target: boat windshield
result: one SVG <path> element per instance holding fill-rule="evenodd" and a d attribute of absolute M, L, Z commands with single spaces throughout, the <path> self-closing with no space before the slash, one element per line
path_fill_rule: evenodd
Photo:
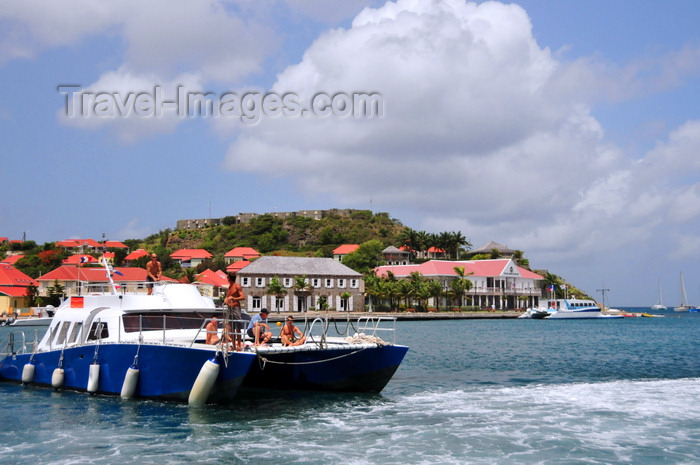
<path fill-rule="evenodd" d="M 190 312 L 181 313 L 169 312 L 149 312 L 145 314 L 138 313 L 123 315 L 122 319 L 125 332 L 133 332 L 155 330 L 199 329 L 205 319 L 215 316 L 211 313 Z"/>

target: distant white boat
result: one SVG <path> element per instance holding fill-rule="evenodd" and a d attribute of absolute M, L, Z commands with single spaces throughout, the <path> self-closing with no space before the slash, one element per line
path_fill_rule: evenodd
<path fill-rule="evenodd" d="M 543 319 L 584 319 L 623 318 L 623 314 L 607 313 L 603 313 L 600 307 L 591 299 L 553 299 L 542 301 L 540 307 L 529 309 L 520 318 Z"/>
<path fill-rule="evenodd" d="M 682 272 L 680 272 L 681 296 L 681 305 L 674 308 L 674 312 L 686 312 L 691 310 L 695 310 L 696 307 L 687 303 L 687 299 L 685 287 Z"/>
<path fill-rule="evenodd" d="M 667 306 L 663 305 L 661 288 L 660 285 L 660 280 L 659 278 L 658 288 L 659 298 L 656 304 L 655 304 L 650 308 L 653 310 L 667 310 Z"/>

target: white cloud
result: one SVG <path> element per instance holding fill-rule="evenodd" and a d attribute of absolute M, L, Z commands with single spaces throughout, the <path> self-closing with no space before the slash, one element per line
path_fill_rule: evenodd
<path fill-rule="evenodd" d="M 153 75 L 140 75 L 124 69 L 104 73 L 98 81 L 91 85 L 80 89 L 65 88 L 62 92 L 63 106 L 57 113 L 58 118 L 63 124 L 86 129 L 93 129 L 108 126 L 123 143 L 131 143 L 156 134 L 172 133 L 179 124 L 187 120 L 188 116 L 177 108 L 176 103 L 171 106 L 157 104 L 157 88 L 161 96 L 161 101 L 177 102 L 178 86 L 189 91 L 199 91 L 203 86 L 196 75 L 181 75 L 170 81 L 165 82 Z M 148 112 L 148 116 L 137 116 L 135 110 L 135 97 L 140 93 L 146 93 L 153 103 Z M 154 115 L 158 108 L 162 110 L 160 116 Z"/>
<path fill-rule="evenodd" d="M 123 66 L 138 74 L 156 74 L 162 79 L 170 79 L 183 73 L 197 72 L 203 79 L 228 82 L 238 80 L 258 71 L 269 52 L 277 46 L 277 39 L 273 30 L 257 21 L 241 15 L 234 2 L 219 0 L 188 1 L 154 0 L 146 2 L 131 0 L 105 2 L 98 0 L 78 0 L 45 2 L 37 0 L 28 0 L 20 2 L 6 2 L 0 10 L 0 23 L 5 31 L 0 35 L 0 63 L 15 58 L 32 58 L 43 50 L 74 44 L 87 37 L 111 35 L 121 37 L 125 49 Z"/>
<path fill-rule="evenodd" d="M 301 62 L 281 72 L 273 88 L 277 93 L 294 92 L 306 99 L 318 92 L 380 92 L 385 101 L 386 115 L 380 119 L 264 117 L 257 126 L 245 127 L 226 155 L 229 170 L 294 176 L 305 191 L 352 206 L 372 195 L 375 203 L 392 212 L 412 211 L 417 227 L 463 230 L 472 238 L 495 239 L 553 260 L 569 259 L 650 240 L 665 220 L 685 224 L 699 218 L 695 200 L 699 159 L 694 157 L 698 123 L 689 123 L 640 161 L 628 161 L 620 149 L 605 142 L 603 130 L 590 111 L 594 98 L 615 93 L 608 69 L 598 61 L 583 59 L 568 63 L 555 59 L 548 49 L 537 46 L 526 11 L 518 6 L 491 2 L 476 4 L 450 0 L 429 2 L 402 0 L 376 9 L 364 9 L 347 29 L 328 30 L 308 48 Z M 643 87 L 630 67 L 619 81 Z M 691 189 L 673 185 L 685 175 L 690 174 Z"/>

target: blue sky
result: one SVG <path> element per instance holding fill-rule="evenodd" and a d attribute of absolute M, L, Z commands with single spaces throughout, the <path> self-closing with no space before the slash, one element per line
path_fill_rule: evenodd
<path fill-rule="evenodd" d="M 700 157 L 700 3 L 693 1 L 523 1 L 515 3 L 444 1 L 375 2 L 331 0 L 253 2 L 249 1 L 153 2 L 78 0 L 46 4 L 39 1 L 4 2 L 0 9 L 0 144 L 5 199 L 0 204 L 0 235 L 43 242 L 73 238 L 137 239 L 174 226 L 177 219 L 332 207 L 383 210 L 416 230 L 459 230 L 477 247 L 491 240 L 525 251 L 533 267 L 550 269 L 600 299 L 597 289 L 608 288 L 610 305 L 652 305 L 661 279 L 666 304 L 678 305 L 678 272 L 683 271 L 691 303 L 700 304 Z M 263 115 L 255 125 L 234 117 L 134 116 L 65 115 L 66 98 L 57 87 L 77 83 L 86 91 L 119 96 L 161 88 L 167 97 L 175 94 L 178 85 L 193 92 L 294 94 L 304 106 L 317 94 L 375 93 L 382 97 L 382 117 Z"/>

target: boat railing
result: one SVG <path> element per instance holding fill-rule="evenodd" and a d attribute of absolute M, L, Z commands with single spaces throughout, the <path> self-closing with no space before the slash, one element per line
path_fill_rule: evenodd
<path fill-rule="evenodd" d="M 334 319 L 332 321 L 336 336 L 349 337 L 359 334 L 378 338 L 390 343 L 395 344 L 396 327 L 396 317 L 374 316 L 369 316 L 359 317 L 357 321 L 353 321 L 348 314 L 344 322 L 339 322 Z M 317 317 L 309 324 L 306 320 L 304 333 L 310 342 L 318 342 L 324 345 L 332 322 L 327 318 Z M 320 327 L 320 335 L 313 329 Z"/>
<path fill-rule="evenodd" d="M 25 333 L 21 331 L 11 331 L 0 345 L 0 356 L 5 357 L 11 355 L 19 355 L 34 352 L 37 343 L 36 336 L 34 342 L 27 342 L 26 339 Z"/>

